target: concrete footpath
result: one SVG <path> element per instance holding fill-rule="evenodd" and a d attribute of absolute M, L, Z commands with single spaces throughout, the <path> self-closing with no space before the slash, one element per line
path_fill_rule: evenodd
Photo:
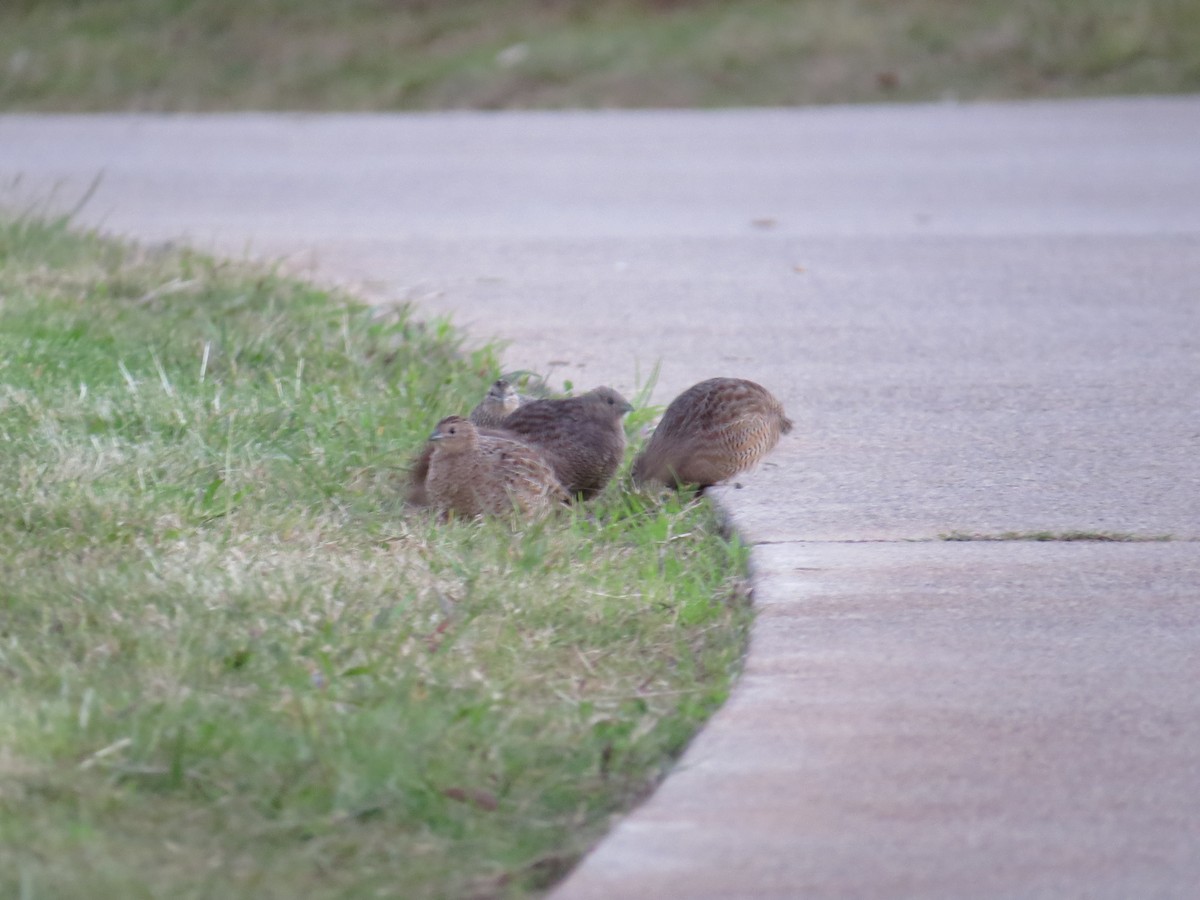
<path fill-rule="evenodd" d="M 754 549 L 756 620 L 744 678 L 660 789 L 612 832 L 554 893 L 556 899 L 871 897 L 1197 897 L 1200 875 L 1200 97 L 1014 104 L 905 106 L 744 111 L 188 117 L 0 117 L 0 205 L 48 196 L 68 207 L 99 177 L 79 220 L 146 241 L 183 240 L 225 254 L 267 256 L 386 300 L 414 300 L 426 314 L 450 313 L 477 338 L 507 338 L 506 362 L 587 387 L 604 382 L 629 392 L 661 362 L 656 403 L 707 376 L 740 375 L 763 382 L 782 398 L 798 426 L 763 469 L 716 493 Z M 1128 534 L 1161 542 L 938 540 L 943 534 L 993 538 L 1041 533 Z"/>

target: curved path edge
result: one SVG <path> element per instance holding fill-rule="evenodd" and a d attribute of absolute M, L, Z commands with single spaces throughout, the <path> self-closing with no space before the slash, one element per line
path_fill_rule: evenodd
<path fill-rule="evenodd" d="M 715 494 L 753 550 L 757 615 L 743 678 L 664 783 L 553 892 L 556 898 L 1191 896 L 1200 880 L 1200 697 L 1194 689 L 1200 652 L 1200 438 L 1195 405 L 1200 392 L 1200 97 L 1025 103 L 729 111 L 291 116 L 0 116 L 0 203 L 14 206 L 53 193 L 67 207 L 95 183 L 80 220 L 142 241 L 183 240 L 220 253 L 274 258 L 381 298 L 453 315 L 475 338 L 508 338 L 507 362 L 587 386 L 604 382 L 629 392 L 660 363 L 656 403 L 713 374 L 749 376 L 781 397 L 798 426 L 760 471 Z"/>

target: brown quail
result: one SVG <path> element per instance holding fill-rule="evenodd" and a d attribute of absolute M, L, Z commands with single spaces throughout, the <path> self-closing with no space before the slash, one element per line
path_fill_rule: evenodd
<path fill-rule="evenodd" d="M 440 421 L 428 440 L 433 444 L 425 486 L 429 503 L 444 514 L 472 518 L 479 516 L 517 514 L 527 518 L 548 511 L 555 503 L 568 501 L 567 495 L 550 466 L 535 449 L 513 438 L 493 433 L 481 433 L 469 420 L 459 416 L 450 416 Z"/>
<path fill-rule="evenodd" d="M 590 498 L 599 493 L 611 478 L 623 458 L 626 442 L 621 418 L 633 408 L 619 393 L 608 387 L 599 387 L 573 398 L 536 400 L 522 406 L 503 421 L 501 427 L 538 449 L 552 466 L 560 481 L 570 494 Z"/>
<path fill-rule="evenodd" d="M 423 507 L 429 506 L 430 502 L 426 486 L 434 445 L 433 441 L 427 441 L 408 468 L 408 480 L 406 502 L 412 506 Z M 505 436 L 512 437 L 496 429 L 486 428 L 476 428 L 481 435 Z"/>
<path fill-rule="evenodd" d="M 633 476 L 636 483 L 657 482 L 674 486 L 693 484 L 704 487 L 720 482 L 756 465 L 792 427 L 780 402 L 758 383 L 738 378 L 713 378 L 690 387 L 671 402 L 651 438 L 634 463 Z"/>
<path fill-rule="evenodd" d="M 511 383 L 504 379 L 499 379 L 492 384 L 484 398 L 469 414 L 470 421 L 478 427 L 498 427 L 505 417 L 518 409 L 522 402 L 522 398 Z"/>
<path fill-rule="evenodd" d="M 469 414 L 470 421 L 482 430 L 492 432 L 507 415 L 530 399 L 517 393 L 511 382 L 500 378 L 492 384 L 484 398 Z M 409 474 L 406 502 L 415 506 L 428 506 L 429 502 L 425 486 L 430 460 L 433 450 L 433 442 L 427 442 L 408 468 Z"/>

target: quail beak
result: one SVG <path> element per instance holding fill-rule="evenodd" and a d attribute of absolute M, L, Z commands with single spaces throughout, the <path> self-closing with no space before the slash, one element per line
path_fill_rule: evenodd
<path fill-rule="evenodd" d="M 632 404 L 625 402 L 621 408 L 622 414 L 631 412 L 634 408 Z"/>
<path fill-rule="evenodd" d="M 444 439 L 445 435 L 440 432 L 436 430 L 428 436 L 428 441 L 438 441 Z"/>

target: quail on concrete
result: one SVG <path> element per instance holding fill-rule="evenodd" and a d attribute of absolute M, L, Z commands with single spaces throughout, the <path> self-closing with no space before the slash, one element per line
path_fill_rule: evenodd
<path fill-rule="evenodd" d="M 703 488 L 723 481 L 758 464 L 793 427 L 780 401 L 761 385 L 745 379 L 722 377 L 705 380 L 687 389 L 670 403 L 649 441 L 634 461 L 633 476 L 636 483 L 659 483 L 677 487 L 691 483 Z"/>

